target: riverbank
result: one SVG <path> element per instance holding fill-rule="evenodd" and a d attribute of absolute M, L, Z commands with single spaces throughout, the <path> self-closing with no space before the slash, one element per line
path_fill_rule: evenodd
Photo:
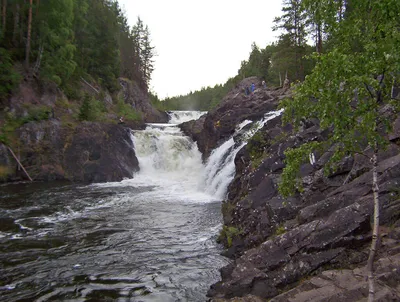
<path fill-rule="evenodd" d="M 19 165 L 9 149 L 11 149 L 32 179 L 41 181 L 68 180 L 76 182 L 94 182 L 119 181 L 126 177 L 130 178 L 138 168 L 138 163 L 134 152 L 129 129 L 143 129 L 146 122 L 168 122 L 168 116 L 165 112 L 159 111 L 151 105 L 148 94 L 135 83 L 126 79 L 120 78 L 118 82 L 121 89 L 111 94 L 93 82 L 81 81 L 69 99 L 58 87 L 47 86 L 33 79 L 21 83 L 18 89 L 7 102 L 2 103 L 0 143 L 0 182 L 25 180 L 29 178 Z M 122 125 L 119 120 L 122 115 L 124 121 Z"/>
<path fill-rule="evenodd" d="M 306 121 L 300 130 L 295 132 L 290 125 L 282 125 L 281 117 L 276 117 L 268 122 L 235 157 L 236 175 L 229 188 L 227 197 L 222 206 L 224 225 L 219 238 L 226 246 L 225 255 L 233 259 L 233 263 L 221 270 L 221 281 L 212 286 L 208 294 L 216 301 L 221 298 L 233 301 L 257 301 L 250 297 L 255 296 L 261 299 L 270 299 L 278 296 L 277 301 L 287 301 L 293 298 L 299 299 L 302 291 L 316 289 L 309 296 L 317 302 L 318 285 L 308 289 L 306 284 L 285 295 L 279 296 L 314 276 L 325 280 L 323 274 L 334 269 L 349 271 L 366 266 L 370 241 L 373 206 L 371 164 L 364 156 L 345 157 L 337 164 L 337 169 L 326 174 L 323 167 L 333 153 L 328 151 L 313 154 L 314 161 L 306 162 L 299 168 L 303 190 L 288 198 L 283 198 L 278 192 L 278 186 L 285 163 L 285 149 L 311 141 L 324 141 L 327 132 L 321 131 L 316 120 Z M 400 117 L 389 107 L 383 107 L 380 113 L 393 123 L 393 130 L 388 139 L 390 143 L 387 149 L 379 153 L 378 160 L 379 182 L 381 205 L 381 227 L 387 239 L 382 244 L 392 246 L 388 249 L 382 248 L 377 258 L 376 264 L 393 261 L 393 271 L 386 275 L 392 266 L 383 267 L 380 276 L 390 276 L 388 280 L 383 277 L 379 279 L 380 290 L 387 289 L 381 299 L 400 298 L 397 288 L 400 279 L 397 253 L 400 210 L 400 202 L 397 188 L 400 177 L 400 126 Z M 246 79 L 222 101 L 220 105 L 201 120 L 183 125 L 182 129 L 197 141 L 200 149 L 206 154 L 223 141 L 228 134 L 233 132 L 238 123 L 246 119 L 253 119 L 277 108 L 280 100 L 290 96 L 290 92 L 285 90 L 270 90 L 258 89 L 250 97 L 241 93 L 242 86 L 257 79 Z M 331 298 L 338 297 L 342 294 L 336 282 L 327 280 L 326 287 L 330 284 L 333 289 Z M 361 277 L 359 285 L 359 297 L 368 297 Z M 350 278 L 351 272 L 342 278 Z M 241 300 L 233 297 L 246 297 Z M 321 291 L 327 289 L 320 285 Z M 261 87 L 259 80 L 256 87 Z"/>

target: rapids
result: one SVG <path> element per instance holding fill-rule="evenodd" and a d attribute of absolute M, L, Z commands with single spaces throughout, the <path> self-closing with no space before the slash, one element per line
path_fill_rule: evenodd
<path fill-rule="evenodd" d="M 145 130 L 131 132 L 141 172 L 121 182 L 87 185 L 76 185 L 68 183 L 21 183 L 0 185 L 0 300 L 15 301 L 57 301 L 61 300 L 90 301 L 206 301 L 205 295 L 210 285 L 219 280 L 219 269 L 229 261 L 220 255 L 221 247 L 216 244 L 216 238 L 221 227 L 220 201 L 225 197 L 228 185 L 234 177 L 235 169 L 233 161 L 237 152 L 246 144 L 246 140 L 269 119 L 271 115 L 250 127 L 251 121 L 246 121 L 237 127 L 234 137 L 213 151 L 207 163 L 203 164 L 197 146 L 176 127 L 176 122 L 198 117 L 205 113 L 193 112 L 171 112 L 170 124 L 149 124 Z"/>

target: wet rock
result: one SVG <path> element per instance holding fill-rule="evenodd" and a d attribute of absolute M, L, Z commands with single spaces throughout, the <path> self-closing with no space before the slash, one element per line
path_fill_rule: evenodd
<path fill-rule="evenodd" d="M 130 130 L 116 125 L 103 125 L 95 123 L 82 123 L 76 129 L 70 145 L 66 148 L 64 164 L 68 178 L 74 181 L 95 182 L 118 181 L 124 178 L 131 178 L 134 172 L 139 170 L 138 161 L 135 155 L 132 142 L 130 138 Z"/>
<path fill-rule="evenodd" d="M 314 153 L 316 163 L 305 162 L 301 167 L 300 176 L 303 189 L 290 198 L 282 198 L 277 190 L 285 158 L 284 151 L 312 141 L 324 141 L 329 130 L 320 131 L 317 120 L 304 121 L 298 132 L 294 133 L 290 125 L 282 126 L 280 116 L 265 125 L 260 131 L 265 142 L 260 148 L 265 156 L 257 168 L 245 148 L 238 152 L 235 160 L 236 175 L 230 186 L 224 207 L 231 209 L 228 214 L 224 213 L 224 224 L 242 230 L 237 239 L 238 245 L 227 253 L 233 260 L 228 269 L 223 269 L 222 280 L 212 286 L 208 294 L 215 301 L 250 301 L 255 297 L 265 300 L 275 297 L 273 301 L 352 301 L 365 300 L 368 290 L 364 281 L 365 273 L 362 269 L 354 270 L 355 266 L 363 267 L 366 263 L 371 236 L 373 205 L 371 162 L 368 157 L 373 151 L 365 145 L 364 155 L 345 156 L 333 169 L 324 171 L 324 167 L 332 156 L 335 146 L 324 152 L 318 151 Z M 390 137 L 392 143 L 378 154 L 378 178 L 381 206 L 381 229 L 384 236 L 377 262 L 394 261 L 393 266 L 382 272 L 382 276 L 377 296 L 378 301 L 398 300 L 398 260 L 389 260 L 388 255 L 397 255 L 400 250 L 398 243 L 400 231 L 389 231 L 400 226 L 400 201 L 398 188 L 400 181 L 400 149 L 398 143 L 397 128 L 398 118 L 393 118 L 393 112 L 387 110 L 391 120 L 395 121 L 395 129 Z M 275 104 L 286 95 L 284 91 L 259 92 L 259 96 L 242 97 L 235 88 L 224 100 L 216 110 L 208 114 L 203 123 L 203 128 L 195 135 L 201 150 L 207 156 L 209 149 L 219 145 L 234 129 L 230 124 L 252 116 L 246 116 L 246 104 L 259 108 L 258 116 L 267 112 L 268 106 L 259 103 Z M 213 127 L 216 118 L 224 120 L 224 128 Z M 245 101 L 239 111 L 235 106 L 240 100 Z M 219 108 L 225 112 L 229 117 L 219 112 Z M 342 271 L 333 271 L 338 267 Z"/>
<path fill-rule="evenodd" d="M 28 123 L 21 127 L 17 132 L 22 144 L 20 155 L 23 163 L 28 172 L 33 179 L 46 181 L 61 180 L 92 182 L 118 181 L 124 178 L 131 178 L 134 172 L 139 169 L 138 163 L 130 136 L 130 129 L 116 125 L 86 122 L 79 124 L 75 128 L 63 127 L 58 120 L 50 120 L 37 123 Z M 10 166 L 15 165 L 11 161 Z"/>

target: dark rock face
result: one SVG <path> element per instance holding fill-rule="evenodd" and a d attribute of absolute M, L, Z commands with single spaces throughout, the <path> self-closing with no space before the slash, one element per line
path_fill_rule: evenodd
<path fill-rule="evenodd" d="M 115 181 L 125 178 L 131 178 L 134 172 L 139 171 L 139 164 L 134 151 L 132 142 L 130 138 L 130 129 L 121 127 L 116 125 L 109 125 L 107 126 L 95 123 L 82 123 L 76 129 L 70 145 L 66 148 L 64 162 L 66 173 L 74 181 L 96 182 Z"/>
<path fill-rule="evenodd" d="M 306 121 L 299 133 L 292 133 L 290 125 L 281 126 L 281 116 L 267 122 L 261 131 L 265 143 L 263 160 L 257 168 L 253 168 L 251 158 L 245 147 L 235 157 L 236 175 L 229 188 L 227 197 L 223 205 L 224 225 L 239 230 L 224 254 L 233 258 L 233 262 L 221 270 L 222 280 L 211 287 L 208 294 L 215 301 L 254 301 L 276 297 L 277 301 L 335 301 L 339 297 L 344 297 L 344 301 L 351 301 L 352 297 L 363 299 L 368 293 L 364 289 L 363 277 L 356 276 L 353 270 L 356 266 L 363 267 L 368 257 L 368 249 L 371 239 L 371 219 L 373 211 L 372 176 L 370 161 L 363 156 L 345 157 L 338 165 L 336 170 L 328 175 L 324 175 L 323 166 L 332 154 L 329 150 L 324 154 L 315 153 L 315 163 L 305 163 L 301 168 L 300 173 L 304 190 L 289 198 L 283 198 L 277 190 L 281 172 L 284 167 L 284 150 L 311 141 L 322 141 L 326 139 L 326 132 L 320 130 L 317 121 Z M 197 141 L 201 151 L 207 156 L 211 150 L 232 134 L 237 123 L 245 119 L 258 118 L 270 110 L 274 110 L 279 100 L 288 95 L 284 90 L 260 91 L 248 96 L 241 95 L 238 88 L 226 97 L 220 106 L 206 116 L 202 127 L 194 122 L 183 129 Z M 398 188 L 400 181 L 400 150 L 398 142 L 398 119 L 394 119 L 394 132 L 388 137 L 391 141 L 388 149 L 379 153 L 379 181 L 381 208 L 381 226 L 392 225 L 400 220 L 400 206 Z M 399 300 L 400 294 L 396 291 L 399 281 L 393 285 L 383 280 L 379 290 L 383 297 Z M 314 274 L 319 285 L 309 283 L 285 294 L 281 293 L 295 287 L 299 281 Z M 351 279 L 357 292 L 351 293 L 351 288 L 338 286 L 347 279 Z M 326 276 L 335 268 L 347 269 L 345 276 L 335 271 L 330 279 Z M 385 261 L 388 251 L 382 247 L 377 258 Z M 332 289 L 331 294 L 322 295 L 318 297 L 318 291 Z M 311 289 L 310 296 L 303 296 L 302 292 Z M 398 279 L 399 264 L 393 276 Z M 398 245 L 392 253 L 398 254 L 400 249 Z M 249 108 L 258 108 L 256 113 Z M 220 127 L 214 124 L 219 120 Z"/>
<path fill-rule="evenodd" d="M 236 127 L 239 123 L 247 119 L 252 120 L 259 120 L 265 113 L 276 109 L 278 103 L 281 98 L 286 96 L 286 90 L 279 90 L 273 91 L 262 88 L 261 81 L 256 77 L 252 77 L 244 80 L 231 91 L 227 95 L 217 107 L 202 118 L 196 121 L 192 121 L 182 124 L 181 128 L 185 134 L 189 136 L 198 143 L 198 147 L 205 159 L 218 144 L 227 139 L 233 134 Z M 246 95 L 244 91 L 245 87 L 250 87 L 252 81 L 256 86 L 256 90 L 251 95 Z"/>
<path fill-rule="evenodd" d="M 149 99 L 148 94 L 135 83 L 131 81 L 126 79 L 120 78 L 119 83 L 122 88 L 122 90 L 125 102 L 132 105 L 132 107 L 143 114 L 143 121 L 151 123 L 167 123 L 169 118 L 167 113 L 156 109 L 151 105 Z"/>
<path fill-rule="evenodd" d="M 21 144 L 20 157 L 23 164 L 32 178 L 36 180 L 65 180 L 91 182 L 119 181 L 125 178 L 131 178 L 134 172 L 139 170 L 138 160 L 135 155 L 132 142 L 130 138 L 130 129 L 117 125 L 86 122 L 80 124 L 74 129 L 66 127 L 62 127 L 60 122 L 56 120 L 51 120 L 38 123 L 29 123 L 21 127 L 18 131 Z M 0 158 L 4 163 L 7 159 L 8 166 L 16 167 L 16 162 L 9 154 L 5 148 L 1 148 Z M 21 171 L 20 176 L 25 178 Z"/>

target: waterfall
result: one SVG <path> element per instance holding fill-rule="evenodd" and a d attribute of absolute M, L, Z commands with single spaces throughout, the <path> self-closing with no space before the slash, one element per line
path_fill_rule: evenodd
<path fill-rule="evenodd" d="M 228 186 L 234 177 L 235 171 L 234 159 L 237 153 L 258 130 L 262 128 L 267 121 L 281 114 L 282 111 L 269 112 L 260 121 L 254 122 L 247 120 L 238 125 L 233 136 L 218 147 L 213 150 L 205 165 L 202 163 L 201 156 L 196 144 L 189 137 L 185 136 L 175 124 L 188 118 L 199 116 L 205 113 L 184 111 L 179 112 L 175 110 L 169 124 L 149 124 L 145 130 L 138 130 L 133 132 L 132 138 L 135 148 L 136 155 L 139 161 L 140 171 L 134 178 L 140 177 L 145 183 L 161 185 L 170 189 L 184 194 L 196 192 L 208 195 L 220 200 L 225 198 Z"/>
<path fill-rule="evenodd" d="M 168 113 L 170 118 L 169 121 L 170 124 L 178 124 L 192 120 L 196 120 L 202 116 L 203 115 L 207 113 L 207 111 L 169 111 Z"/>
<path fill-rule="evenodd" d="M 225 197 L 229 185 L 235 175 L 235 168 L 234 159 L 239 150 L 246 145 L 248 140 L 270 120 L 281 114 L 283 110 L 279 110 L 266 113 L 260 121 L 254 122 L 247 120 L 244 121 L 236 127 L 235 132 L 232 137 L 220 146 L 213 150 L 207 162 L 204 176 L 205 190 L 208 194 L 213 195 L 221 199 Z M 249 124 L 253 125 L 247 130 Z"/>

